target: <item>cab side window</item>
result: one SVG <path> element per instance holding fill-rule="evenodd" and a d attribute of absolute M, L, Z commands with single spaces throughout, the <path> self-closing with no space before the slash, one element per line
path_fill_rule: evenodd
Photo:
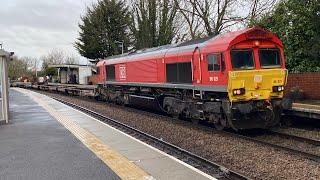
<path fill-rule="evenodd" d="M 207 56 L 208 64 L 208 71 L 220 71 L 221 69 L 221 54 L 210 54 Z"/>
<path fill-rule="evenodd" d="M 100 75 L 100 67 L 97 67 L 96 71 L 97 69 L 96 74 L 99 75 Z"/>
<path fill-rule="evenodd" d="M 106 77 L 107 75 L 106 79 L 109 81 L 114 81 L 115 79 L 115 65 L 107 65 L 106 68 Z"/>

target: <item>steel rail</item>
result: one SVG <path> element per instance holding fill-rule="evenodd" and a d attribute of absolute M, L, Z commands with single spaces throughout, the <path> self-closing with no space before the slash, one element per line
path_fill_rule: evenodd
<path fill-rule="evenodd" d="M 200 170 L 209 174 L 218 179 L 233 179 L 237 180 L 246 179 L 251 179 L 242 174 L 229 169 L 217 163 L 210 161 L 191 152 L 174 145 L 163 140 L 141 131 L 137 129 L 120 122 L 116 120 L 86 108 L 64 100 L 54 97 L 50 97 L 62 103 L 72 107 L 81 111 L 96 118 L 97 119 L 131 135 L 161 150 L 194 167 Z"/>
<path fill-rule="evenodd" d="M 228 132 L 224 131 L 224 133 L 240 138 L 244 139 L 264 145 L 269 146 L 270 146 L 276 149 L 280 150 L 284 150 L 292 154 L 298 155 L 309 159 L 318 162 L 320 162 L 320 156 L 310 153 L 306 152 L 291 148 L 288 147 L 275 144 L 262 140 L 257 139 L 253 137 L 248 136 L 239 134 L 237 133 Z"/>
<path fill-rule="evenodd" d="M 289 138 L 302 142 L 306 142 L 306 143 L 318 146 L 320 146 L 320 140 L 309 138 L 304 137 L 295 135 L 289 134 L 274 130 L 270 130 L 269 132 L 268 130 L 268 133 L 280 136 L 285 138 Z"/>

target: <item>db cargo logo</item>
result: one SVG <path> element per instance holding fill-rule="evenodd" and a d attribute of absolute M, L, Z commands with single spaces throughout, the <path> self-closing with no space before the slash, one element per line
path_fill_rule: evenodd
<path fill-rule="evenodd" d="M 119 66 L 120 77 L 119 75 L 120 79 L 121 80 L 126 80 L 126 65 L 125 64 L 122 64 L 120 65 Z"/>

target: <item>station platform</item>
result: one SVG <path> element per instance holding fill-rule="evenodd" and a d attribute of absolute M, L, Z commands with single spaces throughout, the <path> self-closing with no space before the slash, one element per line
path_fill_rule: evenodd
<path fill-rule="evenodd" d="M 302 100 L 304 101 L 300 101 L 293 103 L 293 106 L 291 110 L 287 110 L 286 109 L 285 114 L 289 115 L 293 115 L 295 116 L 311 118 L 316 119 L 320 119 L 320 100 Z"/>
<path fill-rule="evenodd" d="M 33 92 L 25 89 L 15 88 L 11 88 L 10 93 L 10 124 L 0 126 L 0 179 L 66 179 L 73 179 L 77 180 L 86 179 L 199 179 L 216 179 L 193 167 L 124 133 L 85 114 L 44 95 Z"/>
<path fill-rule="evenodd" d="M 305 100 L 301 101 L 298 101 L 293 104 L 295 106 L 293 107 L 301 108 L 305 108 L 309 109 L 320 110 L 320 100 Z"/>

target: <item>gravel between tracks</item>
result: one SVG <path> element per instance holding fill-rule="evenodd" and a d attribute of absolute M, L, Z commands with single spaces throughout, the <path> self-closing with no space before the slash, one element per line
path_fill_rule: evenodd
<path fill-rule="evenodd" d="M 288 154 L 284 151 L 281 151 L 246 140 L 222 134 L 213 130 L 209 130 L 200 126 L 193 125 L 189 122 L 175 120 L 169 117 L 165 117 L 155 114 L 146 112 L 131 108 L 125 108 L 111 104 L 88 99 L 78 98 L 44 92 L 41 93 L 60 98 L 67 101 L 77 104 L 118 120 L 131 126 L 162 139 L 201 156 L 215 162 L 222 164 L 228 168 L 244 174 L 254 179 L 320 179 L 320 164 L 310 160 L 297 156 Z"/>

